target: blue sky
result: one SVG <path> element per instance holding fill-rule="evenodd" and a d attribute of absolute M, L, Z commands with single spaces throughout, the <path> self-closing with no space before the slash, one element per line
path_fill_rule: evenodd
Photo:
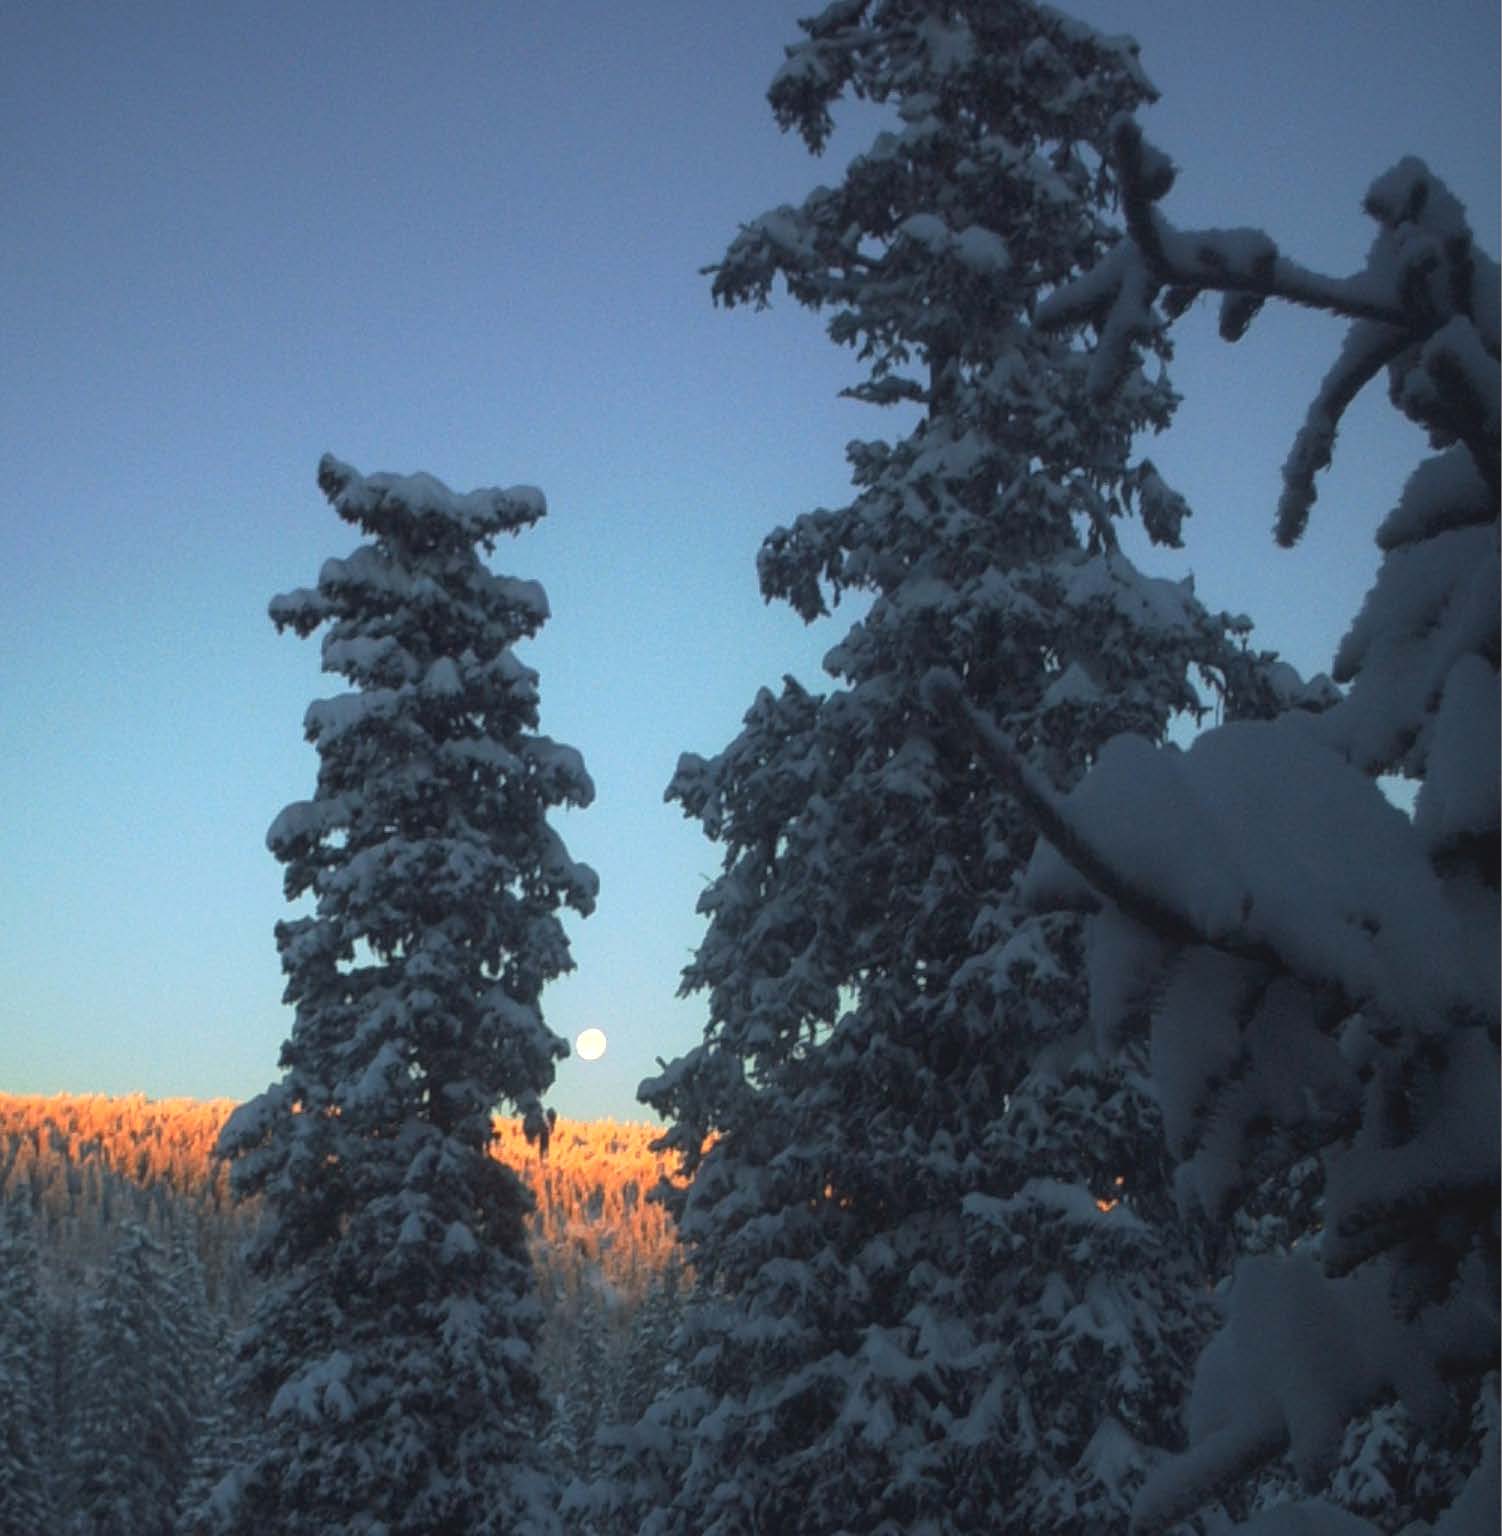
<path fill-rule="evenodd" d="M 762 94 L 810 0 L 396 4 L 383 0 L 138 0 L 127 6 L 52 0 L 0 10 L 0 189 L 7 212 L 0 281 L 0 1090 L 247 1096 L 271 1081 L 288 1024 L 271 930 L 284 905 L 263 832 L 282 804 L 310 794 L 317 760 L 299 732 L 307 701 L 332 691 L 312 644 L 274 635 L 264 607 L 353 543 L 313 484 L 325 449 L 368 471 L 428 469 L 456 488 L 530 481 L 548 493 L 548 521 L 496 554 L 499 568 L 543 581 L 555 619 L 525 658 L 541 672 L 545 731 L 582 749 L 600 790 L 595 807 L 561 820 L 570 848 L 603 877 L 598 914 L 573 928 L 578 969 L 544 1000 L 561 1034 L 598 1024 L 612 1043 L 600 1063 L 565 1062 L 553 1098 L 563 1115 L 636 1114 L 635 1083 L 699 1036 L 701 1007 L 674 999 L 677 975 L 702 929 L 693 906 L 718 852 L 661 797 L 679 752 L 723 747 L 758 688 L 790 670 L 810 684 L 844 620 L 811 629 L 759 600 L 753 560 L 763 534 L 807 508 L 847 501 L 843 443 L 897 427 L 836 395 L 857 371 L 786 299 L 764 314 L 715 312 L 699 267 L 717 258 L 740 222 L 834 177 L 869 134 L 869 113 L 817 162 L 775 128 Z M 1422 154 L 1464 200 L 1485 246 L 1497 250 L 1498 15 L 1494 0 L 1092 1 L 1065 7 L 1109 31 L 1131 31 L 1162 94 L 1147 131 L 1183 168 L 1167 210 L 1182 223 L 1262 224 L 1308 265 L 1345 271 L 1365 252 L 1364 187 L 1402 153 Z M 1157 573 L 1194 572 L 1205 601 L 1254 616 L 1259 638 L 1308 671 L 1324 668 L 1376 565 L 1370 534 L 1423 445 L 1377 394 L 1357 406 L 1303 544 L 1284 553 L 1270 539 L 1278 466 L 1340 332 L 1319 317 L 1268 313 L 1235 350 L 1197 313 L 1184 327 L 1174 377 L 1186 404 L 1152 455 L 1196 508 L 1183 556 L 1144 560 Z"/>

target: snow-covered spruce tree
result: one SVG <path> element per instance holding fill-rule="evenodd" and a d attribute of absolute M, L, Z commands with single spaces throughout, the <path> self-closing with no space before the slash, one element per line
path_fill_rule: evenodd
<path fill-rule="evenodd" d="M 50 1504 L 56 1511 L 70 1508 L 68 1452 L 73 1443 L 72 1427 L 79 1408 L 75 1395 L 79 1386 L 75 1364 L 79 1356 L 81 1327 L 79 1298 L 70 1286 L 44 1298 L 40 1352 L 44 1370 L 42 1391 L 47 1406 L 43 1421 L 47 1447 L 45 1462 Z M 56 1264 L 58 1256 L 54 1250 L 47 1260 Z"/>
<path fill-rule="evenodd" d="M 1135 1016 L 1150 1020 L 1152 1074 L 1184 1201 L 1228 1229 L 1239 1206 L 1289 1166 L 1319 1158 L 1324 1216 L 1315 1240 L 1288 1254 L 1247 1254 L 1236 1267 L 1225 1324 L 1200 1362 L 1190 1409 L 1191 1448 L 1152 1476 L 1136 1506 L 1135 1528 L 1155 1531 L 1212 1498 L 1234 1496 L 1282 1455 L 1317 1500 L 1260 1514 L 1246 1529 L 1340 1536 L 1378 1531 L 1491 1532 L 1498 1527 L 1499 354 L 1498 265 L 1476 245 L 1458 202 L 1420 162 L 1406 159 L 1372 184 L 1365 207 L 1379 227 L 1364 271 L 1329 280 L 1289 262 L 1265 234 L 1177 231 L 1155 206 L 1173 184 L 1172 166 L 1125 120 L 1115 133 L 1131 239 L 1051 301 L 1045 318 L 1063 323 L 1093 315 L 1104 339 L 1095 386 L 1105 400 L 1143 338 L 1156 336 L 1158 296 L 1180 309 L 1200 291 L 1222 294 L 1222 333 L 1235 341 L 1267 299 L 1289 300 L 1349 319 L 1350 329 L 1285 466 L 1277 537 L 1291 544 L 1302 532 L 1346 406 L 1384 369 L 1394 405 L 1427 432 L 1436 453 L 1418 466 L 1376 534 L 1383 556 L 1375 583 L 1336 654 L 1335 675 L 1350 691 L 1325 713 L 1223 725 L 1180 754 L 1128 738 L 1107 744 L 1086 780 L 1063 801 L 1029 771 L 1019 744 L 947 689 L 947 699 L 1050 831 L 1028 879 L 1033 900 L 1067 897 L 1094 906 L 1094 978 L 1104 1029 L 1119 1038 Z M 1386 772 L 1418 782 L 1412 818 L 1392 807 L 1374 780 Z"/>
<path fill-rule="evenodd" d="M 713 271 L 724 304 L 763 303 L 779 279 L 868 364 L 856 398 L 921 407 L 922 421 L 903 440 L 850 446 L 857 499 L 772 532 L 760 551 L 761 590 L 814 622 L 846 591 L 870 596 L 870 611 L 825 658 L 835 690 L 761 692 L 736 740 L 714 759 L 684 756 L 668 792 L 724 849 L 723 869 L 700 902 L 710 926 L 683 983 L 709 1002 L 704 1042 L 640 1090 L 673 1124 L 666 1137 L 694 1178 L 673 1206 L 707 1299 L 686 1314 L 683 1384 L 644 1415 L 613 1490 L 615 1529 L 664 1534 L 1120 1530 L 1145 1468 L 1177 1440 L 1176 1401 L 1205 1324 L 1201 1289 L 1163 1193 L 1160 1134 L 1138 1071 L 1101 1062 L 1088 1040 L 1078 926 L 1072 918 L 1033 920 L 1014 897 L 1036 835 L 1026 812 L 970 751 L 949 752 L 926 709 L 923 681 L 935 667 L 957 674 L 968 698 L 1007 721 L 1049 783 L 1072 785 L 1103 740 L 1126 728 L 1159 735 L 1175 711 L 1198 709 L 1192 669 L 1252 673 L 1251 661 L 1182 586 L 1143 578 L 1119 550 L 1115 522 L 1135 506 L 1154 540 L 1176 543 L 1184 507 L 1130 444 L 1168 419 L 1174 397 L 1163 379 L 1136 370 L 1103 406 L 1087 400 L 1088 352 L 1031 324 L 1034 302 L 1109 248 L 1111 179 L 1101 154 L 1112 117 L 1151 96 L 1133 50 L 1026 0 L 842 0 L 808 22 L 769 92 L 777 119 L 819 150 L 842 95 L 885 103 L 896 119 L 836 185 L 752 221 Z"/>
<path fill-rule="evenodd" d="M 607 1358 L 598 1386 L 581 1377 L 573 1382 L 569 1396 L 570 1417 L 586 1432 L 579 1440 L 584 1453 L 573 1457 L 574 1476 L 565 1489 L 561 1510 L 571 1536 L 638 1536 L 649 1516 L 673 1499 L 673 1473 L 680 1468 L 704 1401 L 702 1394 L 679 1392 L 682 1343 L 679 1330 L 690 1287 L 681 1263 L 674 1257 L 655 1279 L 630 1318 L 629 1335 L 615 1341 L 614 1358 Z"/>
<path fill-rule="evenodd" d="M 44 1310 L 39 1284 L 37 1248 L 27 1207 L 17 1199 L 0 1206 L 0 1406 L 0 1536 L 29 1536 L 53 1527 L 47 1483 L 47 1459 L 44 1446 L 50 1407 L 45 1381 Z"/>
<path fill-rule="evenodd" d="M 263 1196 L 268 1216 L 250 1256 L 268 1284 L 237 1347 L 239 1391 L 263 1421 L 251 1456 L 222 1480 L 203 1515 L 210 1531 L 428 1536 L 553 1531 L 552 1489 L 537 1447 L 543 1411 L 531 1357 L 538 1321 L 524 1231 L 530 1200 L 517 1173 L 490 1157 L 493 1110 L 510 1104 L 536 1135 L 546 1127 L 540 1100 L 566 1047 L 542 1022 L 539 991 L 571 964 L 558 909 L 592 910 L 597 878 L 570 858 L 546 816 L 552 806 L 588 804 L 593 790 L 578 753 L 539 734 L 537 677 L 512 651 L 548 617 L 539 585 L 491 573 L 479 553 L 543 516 L 543 497 L 530 487 L 454 494 L 431 476 L 362 475 L 326 456 L 318 481 L 337 512 L 370 541 L 323 566 L 317 585 L 273 600 L 273 622 L 305 636 L 325 624 L 323 667 L 350 680 L 355 690 L 311 705 L 304 724 L 321 757 L 316 797 L 287 807 L 267 833 L 291 899 L 311 895 L 313 913 L 277 925 L 277 940 L 296 1022 L 282 1052 L 283 1079 L 233 1115 L 221 1136 L 238 1194 Z"/>
<path fill-rule="evenodd" d="M 229 1353 L 230 1327 L 225 1312 L 209 1303 L 206 1271 L 199 1253 L 205 1242 L 207 1224 L 202 1215 L 185 1209 L 179 1213 L 171 1231 L 169 1279 L 183 1309 L 177 1323 L 186 1378 L 190 1386 L 195 1418 L 183 1463 L 174 1529 L 182 1536 L 192 1536 L 193 1521 L 225 1468 L 237 1460 L 236 1435 L 240 1422 L 233 1399 L 223 1388 Z"/>
<path fill-rule="evenodd" d="M 96 1291 L 82 1304 L 73 1393 L 75 1408 L 69 1444 L 69 1520 L 61 1528 L 73 1536 L 171 1536 L 178 1497 L 188 1475 L 191 1443 L 198 1407 L 193 1361 L 183 1332 L 191 1313 L 191 1299 L 177 1287 L 162 1248 L 143 1227 L 131 1225 L 109 1258 Z"/>

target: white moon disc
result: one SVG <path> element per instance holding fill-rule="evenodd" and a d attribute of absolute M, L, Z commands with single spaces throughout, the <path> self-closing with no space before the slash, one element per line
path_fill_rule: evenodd
<path fill-rule="evenodd" d="M 586 1061 L 593 1061 L 603 1056 L 607 1046 L 607 1038 L 603 1031 L 598 1028 L 591 1027 L 584 1030 L 577 1036 L 575 1043 L 576 1052 L 580 1059 Z"/>

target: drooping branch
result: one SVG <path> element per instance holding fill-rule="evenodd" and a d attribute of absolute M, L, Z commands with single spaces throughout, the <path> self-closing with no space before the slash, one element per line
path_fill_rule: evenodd
<path fill-rule="evenodd" d="M 1209 931 L 1170 901 L 1148 889 L 1100 848 L 1074 820 L 1054 790 L 1029 766 L 1013 742 L 965 697 L 959 681 L 951 672 L 936 668 L 924 680 L 923 697 L 932 715 L 958 733 L 966 746 L 993 770 L 1008 793 L 1014 796 L 1049 844 L 1098 896 L 1106 899 L 1164 943 L 1177 947 L 1204 946 L 1290 976 L 1323 993 L 1332 1003 L 1331 1018 L 1343 1017 L 1357 1011 L 1362 1003 L 1338 976 L 1297 964 L 1271 944 L 1235 931 Z"/>
<path fill-rule="evenodd" d="M 1280 545 L 1291 548 L 1303 534 L 1316 496 L 1315 475 L 1331 465 L 1336 434 L 1345 413 L 1365 385 L 1400 357 L 1411 344 L 1407 334 L 1385 327 L 1357 321 L 1351 327 L 1341 351 L 1311 404 L 1282 469 L 1283 485 L 1275 522 L 1275 538 Z"/>
<path fill-rule="evenodd" d="M 1155 207 L 1173 186 L 1176 172 L 1168 158 L 1146 141 L 1136 120 L 1123 117 L 1113 127 L 1113 146 L 1128 234 L 1159 286 L 1186 290 L 1192 295 L 1206 290 L 1264 301 L 1274 298 L 1350 318 L 1403 328 L 1410 319 L 1399 305 L 1374 292 L 1360 278 L 1337 279 L 1312 271 L 1284 257 L 1274 241 L 1262 231 L 1211 229 L 1185 232 L 1174 227 Z M 1239 325 L 1222 323 L 1222 334 L 1229 340 L 1240 339 L 1252 314 Z"/>
<path fill-rule="evenodd" d="M 1270 298 L 1347 318 L 1353 325 L 1340 354 L 1321 386 L 1286 462 L 1276 529 L 1279 542 L 1290 546 L 1301 536 L 1316 496 L 1315 475 L 1330 464 L 1339 423 L 1352 401 L 1385 367 L 1393 372 L 1393 402 L 1438 441 L 1457 441 L 1465 447 L 1495 501 L 1500 491 L 1496 375 L 1502 344 L 1477 294 L 1496 283 L 1496 265 L 1477 250 L 1459 203 L 1419 160 L 1404 160 L 1372 185 L 1365 208 L 1381 228 L 1365 269 L 1346 279 L 1327 277 L 1287 260 L 1267 234 L 1249 229 L 1179 231 L 1157 209 L 1175 181 L 1175 170 L 1167 156 L 1146 142 L 1135 120 L 1122 116 L 1113 126 L 1112 143 L 1128 237 L 1097 268 L 1051 294 L 1038 310 L 1038 323 L 1051 329 L 1091 324 L 1099 337 L 1088 383 L 1097 400 L 1113 395 L 1155 323 L 1155 304 L 1177 317 L 1203 292 L 1221 294 L 1220 335 L 1238 341 Z"/>
<path fill-rule="evenodd" d="M 1052 788 L 1028 765 L 1011 741 L 966 698 L 958 678 L 948 670 L 934 669 L 924 679 L 924 702 L 937 718 L 958 731 L 1025 810 L 1043 836 L 1096 892 L 1116 903 L 1122 911 L 1166 941 L 1184 945 L 1210 942 L 1183 915 L 1142 889 L 1098 851 L 1071 822 Z"/>

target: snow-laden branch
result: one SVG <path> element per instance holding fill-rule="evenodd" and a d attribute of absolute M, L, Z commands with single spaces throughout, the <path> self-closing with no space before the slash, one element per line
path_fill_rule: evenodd
<path fill-rule="evenodd" d="M 924 703 L 941 720 L 965 734 L 968 746 L 994 771 L 1005 788 L 1020 802 L 1041 833 L 1094 890 L 1113 901 L 1127 914 L 1169 942 L 1182 944 L 1208 942 L 1195 926 L 1120 870 L 1073 825 L 1057 793 L 1029 766 L 1013 742 L 965 697 L 961 681 L 950 671 L 935 668 L 924 680 Z"/>
<path fill-rule="evenodd" d="M 1495 1024 L 1499 1008 L 1491 964 L 1496 938 L 1485 923 L 1453 910 L 1411 824 L 1330 742 L 1319 719 L 1300 715 L 1223 726 L 1180 755 L 1127 735 L 1108 743 L 1082 785 L 1065 799 L 1044 783 L 1004 732 L 963 696 L 953 675 L 935 671 L 925 681 L 927 707 L 964 733 L 965 742 L 1022 804 L 1053 851 L 1035 854 L 1027 881 L 1035 896 L 1091 904 L 1093 891 L 1170 946 L 1198 945 L 1293 978 L 1329 1001 L 1324 1016 L 1335 1021 L 1368 1005 L 1428 1037 L 1459 1017 Z M 1372 858 L 1348 868 L 1325 853 L 1335 846 L 1364 846 Z"/>
<path fill-rule="evenodd" d="M 1167 156 L 1146 142 L 1136 121 L 1124 116 L 1113 125 L 1112 143 L 1128 237 L 1093 270 L 1056 290 L 1038 307 L 1038 324 L 1053 329 L 1089 323 L 1099 334 L 1089 385 L 1098 400 L 1112 396 L 1157 323 L 1154 306 L 1179 315 L 1203 292 L 1221 294 L 1220 332 L 1227 341 L 1239 340 L 1268 299 L 1277 299 L 1350 319 L 1347 342 L 1321 385 L 1286 462 L 1275 532 L 1280 543 L 1289 546 L 1300 538 L 1316 496 L 1315 475 L 1329 465 L 1342 416 L 1358 393 L 1385 368 L 1391 371 L 1393 401 L 1438 444 L 1463 443 L 1495 500 L 1498 494 L 1498 388 L 1499 330 L 1496 262 L 1477 249 L 1459 202 L 1419 159 L 1405 158 L 1370 187 L 1364 208 L 1380 227 L 1363 270 L 1347 278 L 1326 277 L 1286 258 L 1268 234 L 1252 229 L 1179 230 L 1156 207 L 1174 185 L 1175 169 Z"/>

